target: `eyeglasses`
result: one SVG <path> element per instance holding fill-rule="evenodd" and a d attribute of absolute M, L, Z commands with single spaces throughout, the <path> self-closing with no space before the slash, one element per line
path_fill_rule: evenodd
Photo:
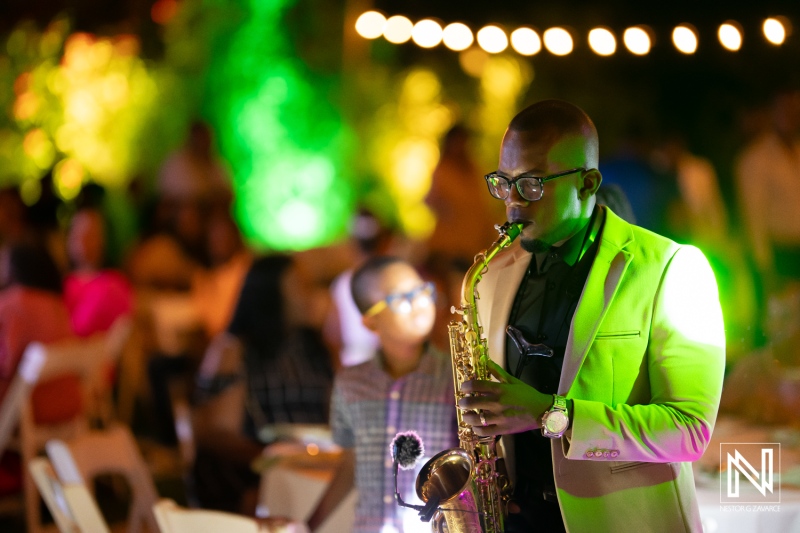
<path fill-rule="evenodd" d="M 504 200 L 508 198 L 511 191 L 511 187 L 515 185 L 520 196 L 527 201 L 537 201 L 541 199 L 543 195 L 543 184 L 548 181 L 578 172 L 587 170 L 581 167 L 568 170 L 555 174 L 547 176 L 539 177 L 523 175 L 510 179 L 493 172 L 484 176 L 491 195 L 497 199 Z"/>
<path fill-rule="evenodd" d="M 409 314 L 414 306 L 422 307 L 432 304 L 435 296 L 435 285 L 431 282 L 427 282 L 409 291 L 402 293 L 394 293 L 387 296 L 382 300 L 377 302 L 364 313 L 364 317 L 371 317 L 376 315 L 388 307 L 395 314 Z"/>

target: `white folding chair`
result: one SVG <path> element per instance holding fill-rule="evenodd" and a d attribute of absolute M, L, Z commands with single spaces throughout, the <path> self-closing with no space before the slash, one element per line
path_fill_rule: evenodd
<path fill-rule="evenodd" d="M 64 442 L 56 439 L 48 442 L 46 446 L 48 458 L 37 457 L 30 461 L 28 469 L 33 480 L 55 520 L 57 526 L 62 533 L 109 533 L 108 527 L 92 495 L 86 486 L 72 457 L 69 449 Z"/>
<path fill-rule="evenodd" d="M 262 529 L 256 520 L 248 517 L 217 511 L 181 508 L 173 500 L 163 499 L 156 504 L 153 508 L 161 533 L 258 533 L 266 531 L 266 527 Z"/>
<path fill-rule="evenodd" d="M 83 478 L 90 481 L 100 474 L 120 474 L 125 478 L 131 489 L 132 497 L 126 531 L 130 533 L 140 533 L 143 525 L 152 533 L 157 533 L 158 529 L 152 510 L 153 506 L 158 500 L 158 495 L 150 473 L 146 464 L 129 429 L 123 426 L 115 426 L 106 430 L 89 432 L 67 442 L 75 463 Z"/>
<path fill-rule="evenodd" d="M 17 408 L 17 417 L 19 421 L 19 438 L 18 445 L 23 465 L 28 465 L 51 438 L 73 438 L 89 430 L 88 414 L 106 359 L 106 334 L 99 334 L 85 339 L 69 339 L 47 345 L 37 342 L 31 343 L 26 349 L 20 366 L 11 387 L 20 389 L 9 391 Z M 36 424 L 30 399 L 33 386 L 49 379 L 64 375 L 75 375 L 80 383 L 84 410 L 69 420 L 56 424 Z M 38 495 L 30 474 L 25 469 L 23 477 L 23 493 L 28 533 L 37 533 L 42 530 Z M 9 423 L 9 429 L 3 428 L 1 432 L 10 435 L 14 425 Z M 6 438 L 5 445 L 10 441 Z"/>

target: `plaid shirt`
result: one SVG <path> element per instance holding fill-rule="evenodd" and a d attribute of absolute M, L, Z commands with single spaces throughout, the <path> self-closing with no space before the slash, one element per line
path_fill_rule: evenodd
<path fill-rule="evenodd" d="M 402 508 L 394 500 L 394 483 L 393 466 L 389 447 L 397 432 L 413 430 L 422 438 L 425 451 L 413 470 L 400 470 L 398 474 L 398 488 L 404 502 L 422 505 L 414 489 L 417 473 L 429 458 L 441 451 L 458 445 L 452 374 L 450 357 L 429 347 L 423 355 L 416 370 L 395 381 L 383 368 L 380 354 L 362 364 L 343 369 L 335 379 L 332 402 L 331 425 L 335 442 L 346 449 L 355 447 L 356 465 L 355 481 L 359 494 L 354 530 L 358 533 L 388 533 L 408 531 L 430 531 L 430 524 L 421 523 L 415 510 Z"/>

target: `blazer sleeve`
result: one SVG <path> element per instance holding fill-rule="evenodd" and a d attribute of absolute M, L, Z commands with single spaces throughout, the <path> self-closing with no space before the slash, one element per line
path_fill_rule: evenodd
<path fill-rule="evenodd" d="M 663 273 L 654 302 L 645 363 L 648 373 L 650 400 L 647 404 L 630 405 L 626 404 L 607 405 L 603 402 L 575 399 L 572 427 L 562 440 L 564 454 L 569 459 L 657 462 L 695 461 L 701 457 L 710 439 L 720 401 L 725 363 L 725 336 L 716 281 L 707 260 L 697 248 L 683 245 L 672 257 Z"/>

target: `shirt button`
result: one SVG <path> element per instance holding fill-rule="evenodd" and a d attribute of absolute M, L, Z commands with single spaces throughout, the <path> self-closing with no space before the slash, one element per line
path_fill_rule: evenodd
<path fill-rule="evenodd" d="M 392 391 L 390 394 L 390 399 L 394 400 L 398 400 L 400 397 L 400 392 L 398 391 Z"/>
<path fill-rule="evenodd" d="M 393 497 L 388 495 L 385 495 L 383 499 L 384 503 L 388 504 L 392 504 L 393 502 Z"/>
<path fill-rule="evenodd" d="M 555 283 L 551 281 L 546 284 L 546 288 L 549 290 L 551 290 L 555 289 Z"/>
<path fill-rule="evenodd" d="M 537 341 L 541 342 L 547 339 L 547 335 L 545 334 L 538 334 L 536 337 Z"/>
<path fill-rule="evenodd" d="M 397 431 L 395 427 L 393 426 L 389 426 L 386 428 L 387 434 L 395 434 Z"/>

